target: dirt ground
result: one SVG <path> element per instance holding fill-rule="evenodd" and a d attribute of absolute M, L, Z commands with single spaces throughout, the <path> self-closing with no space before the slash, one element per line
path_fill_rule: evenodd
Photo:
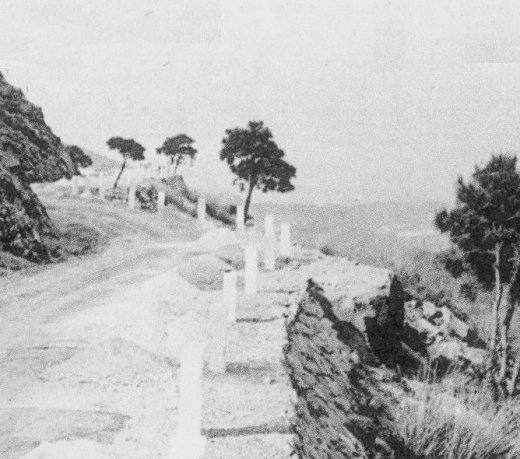
<path fill-rule="evenodd" d="M 220 290 L 201 289 L 178 274 L 176 269 L 196 254 L 211 252 L 226 244 L 225 239 L 213 244 L 204 235 L 215 227 L 201 224 L 169 208 L 160 214 L 151 214 L 92 199 L 65 198 L 48 194 L 41 197 L 60 229 L 78 223 L 93 228 L 104 242 L 92 253 L 49 266 L 14 273 L 1 278 L 0 319 L 0 458 L 19 458 L 42 443 L 67 440 L 67 446 L 79 445 L 84 457 L 135 458 L 169 457 L 169 444 L 176 429 L 178 396 L 177 378 L 179 350 L 187 338 L 206 339 L 211 353 L 212 325 L 210 314 L 221 298 Z M 207 437 L 206 458 L 288 458 L 291 452 L 289 428 L 293 396 L 281 363 L 285 332 L 284 322 L 288 305 L 295 301 L 294 285 L 284 287 L 283 276 L 278 272 L 259 274 L 259 294 L 252 296 L 239 292 L 237 323 L 229 328 L 227 371 L 221 375 L 205 370 L 203 382 L 203 433 Z M 215 232 L 225 238 L 227 232 Z"/>

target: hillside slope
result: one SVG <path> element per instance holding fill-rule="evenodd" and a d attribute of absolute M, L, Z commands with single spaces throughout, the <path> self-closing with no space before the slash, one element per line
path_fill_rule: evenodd
<path fill-rule="evenodd" d="M 60 138 L 56 136 L 45 122 L 42 110 L 28 101 L 20 90 L 12 87 L 0 73 L 0 250 L 9 252 L 14 255 L 33 261 L 47 261 L 53 256 L 52 239 L 56 237 L 56 230 L 44 207 L 30 187 L 30 183 L 55 181 L 64 177 L 69 178 L 78 173 L 76 165 L 62 144 Z"/>

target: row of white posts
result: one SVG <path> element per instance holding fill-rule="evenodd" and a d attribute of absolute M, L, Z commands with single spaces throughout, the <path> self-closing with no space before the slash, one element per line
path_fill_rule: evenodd
<path fill-rule="evenodd" d="M 182 349 L 180 358 L 179 387 L 179 403 L 177 431 L 170 445 L 170 458 L 197 459 L 204 457 L 205 445 L 205 437 L 201 434 L 202 418 L 202 378 L 204 363 L 204 350 L 208 351 L 207 359 L 208 370 L 214 373 L 225 373 L 227 361 L 227 337 L 228 327 L 236 322 L 238 272 L 234 271 L 223 272 L 223 281 L 222 302 L 214 305 L 210 310 L 210 319 L 212 331 L 211 341 L 208 346 L 199 341 L 191 340 Z M 245 247 L 245 294 L 253 294 L 257 292 L 258 256 L 257 246 L 250 244 Z M 275 270 L 277 240 L 275 232 L 273 215 L 267 215 L 265 219 L 265 233 L 264 270 Z M 283 222 L 280 233 L 280 255 L 287 257 L 291 257 L 290 225 Z M 198 210 L 198 215 L 201 219 L 205 213 L 205 201 L 199 199 Z M 237 211 L 237 229 L 241 228 L 238 221 L 243 221 L 243 208 L 241 213 Z"/>

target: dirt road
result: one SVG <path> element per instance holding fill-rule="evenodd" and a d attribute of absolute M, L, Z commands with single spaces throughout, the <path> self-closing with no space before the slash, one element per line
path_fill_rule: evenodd
<path fill-rule="evenodd" d="M 61 263 L 1 278 L 0 319 L 0 457 L 17 458 L 38 446 L 43 441 L 80 440 L 82 452 L 94 448 L 87 458 L 168 458 L 169 443 L 176 428 L 178 395 L 176 356 L 190 329 L 185 319 L 195 312 L 205 334 L 213 326 L 205 314 L 220 297 L 220 291 L 202 291 L 179 276 L 175 270 L 190 254 L 193 243 L 205 231 L 194 220 L 170 209 L 160 215 L 131 210 L 104 202 L 46 196 L 44 201 L 52 217 L 61 229 L 74 224 L 86 225 L 100 234 L 103 243 L 97 252 Z M 229 330 L 227 372 L 220 375 L 206 373 L 203 382 L 203 432 L 208 439 L 205 458 L 270 459 L 290 457 L 288 418 L 291 408 L 291 392 L 281 364 L 281 351 L 285 338 L 283 315 L 288 296 L 276 285 L 252 298 L 240 292 L 238 308 L 239 321 Z"/>

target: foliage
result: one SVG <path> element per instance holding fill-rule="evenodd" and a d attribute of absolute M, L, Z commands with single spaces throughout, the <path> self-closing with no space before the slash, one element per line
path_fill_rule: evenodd
<path fill-rule="evenodd" d="M 118 150 L 125 160 L 129 159 L 136 160 L 144 160 L 144 154 L 145 148 L 133 139 L 126 139 L 119 137 L 111 137 L 107 142 L 107 144 L 111 150 L 112 149 Z"/>
<path fill-rule="evenodd" d="M 70 145 L 65 147 L 65 148 L 77 170 L 78 167 L 86 168 L 92 165 L 92 160 L 82 149 L 75 145 Z"/>
<path fill-rule="evenodd" d="M 460 249 L 459 258 L 453 257 L 448 261 L 448 267 L 457 263 L 461 271 L 463 262 L 465 269 L 471 269 L 477 276 L 482 286 L 488 289 L 494 287 L 494 268 L 495 256 L 494 251 L 497 244 L 501 244 L 500 273 L 502 279 L 507 282 L 511 274 L 512 264 L 513 246 L 518 243 L 520 226 L 520 176 L 516 170 L 517 157 L 508 155 L 498 155 L 492 157 L 488 164 L 482 168 L 476 167 L 471 180 L 466 184 L 461 176 L 457 183 L 457 205 L 452 211 L 443 210 L 436 215 L 435 224 L 443 232 L 449 233 L 451 241 Z"/>
<path fill-rule="evenodd" d="M 490 370 L 500 357 L 498 381 L 504 384 L 507 376 L 510 347 L 509 331 L 513 315 L 520 298 L 520 176 L 516 170 L 517 158 L 511 155 L 500 154 L 492 156 L 491 160 L 482 168 L 476 167 L 470 181 L 466 184 L 460 176 L 457 183 L 457 200 L 455 208 L 450 211 L 444 210 L 436 215 L 435 223 L 440 230 L 449 234 L 451 240 L 460 250 L 446 260 L 446 267 L 453 272 L 456 268 L 461 271 L 468 270 L 475 274 L 481 286 L 488 290 L 494 287 L 495 297 L 491 310 L 491 335 L 489 340 Z"/>
<path fill-rule="evenodd" d="M 261 122 L 250 121 L 247 129 L 238 128 L 226 130 L 226 137 L 222 140 L 223 146 L 220 153 L 220 159 L 227 163 L 232 173 L 236 175 L 234 182 L 239 184 L 241 191 L 248 188 L 248 192 L 245 207 L 245 218 L 247 219 L 253 189 L 257 188 L 264 192 L 273 191 L 284 193 L 294 190 L 294 185 L 290 182 L 296 175 L 296 169 L 284 160 L 285 152 L 274 142 L 272 132 Z"/>
<path fill-rule="evenodd" d="M 194 140 L 185 134 L 181 134 L 174 137 L 168 137 L 164 142 L 162 146 L 156 149 L 158 154 L 163 154 L 169 157 L 171 164 L 173 164 L 175 173 L 180 165 L 184 163 L 186 159 L 190 159 L 192 163 L 197 153 L 196 149 L 192 147 Z"/>

